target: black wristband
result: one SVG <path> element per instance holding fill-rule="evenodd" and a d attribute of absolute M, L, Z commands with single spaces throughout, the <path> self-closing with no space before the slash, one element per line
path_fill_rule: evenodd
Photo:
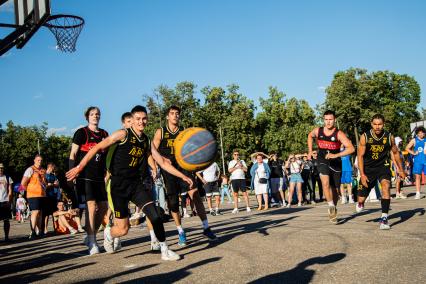
<path fill-rule="evenodd" d="M 69 169 L 70 169 L 74 168 L 75 164 L 75 160 L 69 159 Z"/>

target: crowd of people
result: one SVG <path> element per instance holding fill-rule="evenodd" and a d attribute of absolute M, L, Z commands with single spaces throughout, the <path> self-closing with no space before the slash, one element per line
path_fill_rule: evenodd
<path fill-rule="evenodd" d="M 380 188 L 382 213 L 380 221 L 380 229 L 389 229 L 388 214 L 390 203 L 390 190 L 393 174 L 396 185 L 396 198 L 406 198 L 401 189 L 403 182 L 408 182 L 407 175 L 414 175 L 413 179 L 416 186 L 416 199 L 420 199 L 421 177 L 426 171 L 425 128 L 417 127 L 414 138 L 405 147 L 411 158 L 406 159 L 401 153 L 403 141 L 384 130 L 385 118 L 380 113 L 371 118 L 371 129 L 361 136 L 356 155 L 354 146 L 344 133 L 335 127 L 335 115 L 333 111 L 326 111 L 323 116 L 324 126 L 313 129 L 307 137 L 307 153 L 290 154 L 284 162 L 275 151 L 271 153 L 255 152 L 246 163 L 237 149 L 232 152 L 232 159 L 222 171 L 217 163 L 213 163 L 207 168 L 198 172 L 189 172 L 179 167 L 174 156 L 173 141 L 183 129 L 180 124 L 181 109 L 172 105 L 167 111 L 165 126 L 157 129 L 151 142 L 144 131 L 148 121 L 148 113 L 144 106 L 136 106 L 130 112 L 122 114 L 122 128 L 110 134 L 99 127 L 101 113 L 98 107 L 89 107 L 84 114 L 88 125 L 77 130 L 74 135 L 69 158 L 69 171 L 65 174 L 76 197 L 68 196 L 61 190 L 54 163 L 49 163 L 43 168 L 43 156 L 36 154 L 33 165 L 26 169 L 21 180 L 19 197 L 13 201 L 12 186 L 14 181 L 4 173 L 4 165 L 0 163 L 0 216 L 4 223 L 5 241 L 9 239 L 11 204 L 15 204 L 12 215 L 16 214 L 18 222 L 24 222 L 30 210 L 30 240 L 48 233 L 49 218 L 56 234 L 74 234 L 85 231 L 84 241 L 90 255 L 101 252 L 95 235 L 102 227 L 104 230 L 103 248 L 110 254 L 121 249 L 121 237 L 127 235 L 130 225 L 129 220 L 144 217 L 151 239 L 151 249 L 161 251 L 162 260 L 177 260 L 181 257 L 168 247 L 163 223 L 169 216 L 175 224 L 180 246 L 187 246 L 187 236 L 182 224 L 182 219 L 190 216 L 187 207 L 191 207 L 191 214 L 199 217 L 205 238 L 215 242 L 217 238 L 209 225 L 207 213 L 211 216 L 222 215 L 221 208 L 226 196 L 229 204 L 233 204 L 232 214 L 238 214 L 243 199 L 245 212 L 251 212 L 249 193 L 254 192 L 257 202 L 257 210 L 266 210 L 275 206 L 288 207 L 327 201 L 330 222 L 338 224 L 337 202 L 355 204 L 356 212 L 362 212 L 366 200 L 373 188 Z M 135 206 L 135 213 L 130 215 L 129 205 Z M 203 203 L 204 196 L 207 202 L 207 212 Z M 84 227 L 81 221 L 84 214 Z"/>

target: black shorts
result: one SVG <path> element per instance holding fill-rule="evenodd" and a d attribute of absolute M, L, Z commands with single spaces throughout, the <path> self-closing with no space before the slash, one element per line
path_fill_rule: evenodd
<path fill-rule="evenodd" d="M 166 171 L 162 170 L 161 173 L 164 181 L 166 196 L 171 195 L 177 195 L 177 196 L 188 191 L 189 191 L 189 184 L 182 180 L 182 179 L 175 176 L 171 174 Z M 181 172 L 193 180 L 194 187 L 196 187 L 196 183 L 195 176 L 193 173 L 179 169 Z"/>
<path fill-rule="evenodd" d="M 0 220 L 9 220 L 11 217 L 11 208 L 9 202 L 0 202 Z"/>
<path fill-rule="evenodd" d="M 368 186 L 369 187 L 364 187 L 361 183 L 360 181 L 358 189 L 358 195 L 362 197 L 367 197 L 369 194 L 372 188 L 374 188 L 377 184 L 377 182 L 381 183 L 383 181 L 381 180 L 386 180 L 391 181 L 391 172 L 389 168 L 387 167 L 381 167 L 381 168 L 370 170 L 365 169 L 365 176 L 366 174 L 368 181 L 369 179 Z"/>
<path fill-rule="evenodd" d="M 244 192 L 246 192 L 246 183 L 245 179 L 234 179 L 236 180 L 231 180 L 231 184 L 232 186 L 233 192 L 238 193 L 239 191 Z"/>
<path fill-rule="evenodd" d="M 213 181 L 215 182 L 206 182 L 208 183 L 204 184 L 204 188 L 207 197 L 214 196 L 219 196 L 220 194 L 218 185 L 218 181 Z"/>
<path fill-rule="evenodd" d="M 76 184 L 76 186 L 79 206 L 80 205 L 86 204 L 87 201 L 93 201 L 100 202 L 107 201 L 107 194 L 104 181 L 97 181 L 82 179 L 77 179 Z"/>
<path fill-rule="evenodd" d="M 114 214 L 115 218 L 123 219 L 128 218 L 129 214 L 129 209 L 128 207 L 129 201 L 133 202 L 136 206 L 142 208 L 146 205 L 153 202 L 152 194 L 152 187 L 149 186 L 149 184 L 145 183 L 139 178 L 125 179 L 127 178 L 116 177 L 112 176 L 111 179 L 111 191 L 110 193 L 114 208 Z"/>
<path fill-rule="evenodd" d="M 55 197 L 46 197 L 43 206 L 43 215 L 48 216 L 52 215 L 54 212 L 58 210 L 57 207 L 57 201 Z"/>
<path fill-rule="evenodd" d="M 329 176 L 329 181 L 330 187 L 332 187 L 338 190 L 340 189 L 341 181 L 341 169 L 335 169 L 331 168 L 328 164 L 320 163 L 319 163 L 317 168 L 320 176 L 323 175 Z"/>
<path fill-rule="evenodd" d="M 34 197 L 32 198 L 28 198 L 28 204 L 31 211 L 34 210 L 43 210 L 43 209 L 45 205 L 45 197 Z"/>

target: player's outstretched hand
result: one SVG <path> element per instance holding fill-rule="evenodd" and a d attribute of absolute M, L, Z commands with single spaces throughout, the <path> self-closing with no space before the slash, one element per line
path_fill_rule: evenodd
<path fill-rule="evenodd" d="M 189 188 L 192 188 L 193 187 L 193 183 L 192 179 L 186 176 L 182 177 L 182 179 L 183 180 L 187 183 L 189 184 Z"/>
<path fill-rule="evenodd" d="M 78 167 L 75 167 L 68 171 L 66 174 L 67 181 L 71 181 L 77 178 L 79 174 L 81 171 L 80 167 L 76 166 Z"/>

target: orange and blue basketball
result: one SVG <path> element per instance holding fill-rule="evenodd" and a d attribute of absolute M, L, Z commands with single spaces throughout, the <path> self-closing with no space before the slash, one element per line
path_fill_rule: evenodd
<path fill-rule="evenodd" d="M 179 166 L 185 170 L 190 171 L 197 171 L 205 169 L 213 163 L 217 152 L 217 144 L 212 134 L 206 129 L 198 127 L 191 127 L 193 128 L 188 128 L 179 133 L 174 142 L 175 157 Z"/>

